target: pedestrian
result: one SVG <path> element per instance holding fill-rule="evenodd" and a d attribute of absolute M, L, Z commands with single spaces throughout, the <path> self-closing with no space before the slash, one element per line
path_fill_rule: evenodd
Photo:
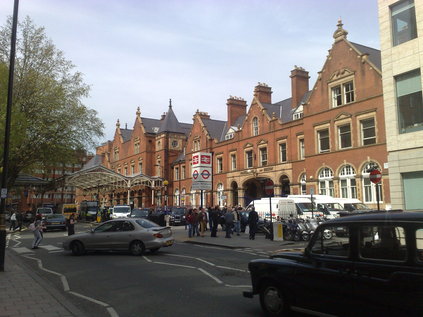
<path fill-rule="evenodd" d="M 32 245 L 32 249 L 38 249 L 40 243 L 43 239 L 43 224 L 41 218 L 40 220 L 37 216 L 34 222 L 30 224 L 30 229 L 33 233 L 34 235 L 34 239 Z"/>
<path fill-rule="evenodd" d="M 208 218 L 207 217 L 207 213 L 204 208 L 201 208 L 199 214 L 200 233 L 201 237 L 204 237 L 207 225 Z"/>
<path fill-rule="evenodd" d="M 188 236 L 189 238 L 193 237 L 194 233 L 194 219 L 193 210 L 191 209 L 189 209 L 186 218 L 186 222 L 188 225 Z"/>
<path fill-rule="evenodd" d="M 17 218 L 16 216 L 16 212 L 13 212 L 10 218 L 10 225 L 9 229 L 10 231 L 12 230 L 14 231 L 16 227 L 16 222 Z"/>
<path fill-rule="evenodd" d="M 253 206 L 249 213 L 248 217 L 249 231 L 249 239 L 254 240 L 255 238 L 255 234 L 257 230 L 258 217 L 258 213 L 256 212 L 254 207 Z"/>
<path fill-rule="evenodd" d="M 234 216 L 232 212 L 231 211 L 227 211 L 224 216 L 225 222 L 225 229 L 226 233 L 225 238 L 231 238 L 232 227 L 234 222 Z"/>
<path fill-rule="evenodd" d="M 196 236 L 200 236 L 199 229 L 199 214 L 198 209 L 194 208 L 193 211 L 193 236 L 198 235 Z"/>
<path fill-rule="evenodd" d="M 237 235 L 238 237 L 240 234 L 240 214 L 236 207 L 234 205 L 232 213 L 234 217 L 234 228 Z"/>
<path fill-rule="evenodd" d="M 74 213 L 72 213 L 69 218 L 67 222 L 68 237 L 69 236 L 75 234 L 74 225 L 75 227 L 75 222 L 76 222 Z"/>
<path fill-rule="evenodd" d="M 210 212 L 209 221 L 211 221 L 211 228 L 210 226 L 211 233 L 211 237 L 217 237 L 217 230 L 219 222 L 220 215 L 219 214 L 219 206 L 216 205 Z"/>
<path fill-rule="evenodd" d="M 23 223 L 24 216 L 23 216 L 22 212 L 18 212 L 16 215 L 17 225 L 16 230 L 18 227 L 20 232 L 21 231 Z"/>

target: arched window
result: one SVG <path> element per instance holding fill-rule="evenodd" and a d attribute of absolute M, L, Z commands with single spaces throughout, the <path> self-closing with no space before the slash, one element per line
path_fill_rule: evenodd
<path fill-rule="evenodd" d="M 175 207 L 176 206 L 180 206 L 180 194 L 179 189 L 175 189 L 174 200 Z"/>
<path fill-rule="evenodd" d="M 331 169 L 329 168 L 324 168 L 320 171 L 319 176 L 319 194 L 324 195 L 334 196 L 334 190 L 333 173 Z"/>
<path fill-rule="evenodd" d="M 253 136 L 257 136 L 259 133 L 259 127 L 258 118 L 256 117 L 254 117 L 252 121 L 252 132 Z"/>
<path fill-rule="evenodd" d="M 371 182 L 370 179 L 370 171 L 373 169 L 379 169 L 379 165 L 373 162 L 370 162 L 363 167 L 362 172 L 363 194 L 363 202 L 366 203 L 377 203 L 376 194 L 376 186 L 379 186 L 379 202 L 383 202 L 381 183 L 377 184 L 377 185 Z"/>
<path fill-rule="evenodd" d="M 224 204 L 223 200 L 224 192 L 223 193 L 224 188 L 222 183 L 219 183 L 217 186 L 217 199 L 219 206 L 223 206 Z"/>
<path fill-rule="evenodd" d="M 306 185 L 306 173 L 303 173 L 300 178 L 301 186 L 301 193 L 302 195 L 306 195 L 307 194 Z"/>
<path fill-rule="evenodd" d="M 181 194 L 181 206 L 185 206 L 185 200 L 186 192 L 185 188 L 183 188 Z"/>
<path fill-rule="evenodd" d="M 355 180 L 356 173 L 354 167 L 350 165 L 344 165 L 340 171 L 339 177 L 340 181 L 340 197 L 343 198 L 357 198 L 356 178 Z"/>

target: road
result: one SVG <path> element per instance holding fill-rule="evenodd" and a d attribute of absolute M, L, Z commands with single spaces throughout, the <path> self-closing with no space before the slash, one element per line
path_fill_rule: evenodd
<path fill-rule="evenodd" d="M 263 316 L 259 303 L 258 298 L 250 299 L 242 297 L 242 290 L 250 290 L 251 286 L 247 265 L 250 260 L 264 256 L 250 251 L 236 250 L 176 242 L 172 247 L 162 249 L 153 255 L 147 252 L 142 256 L 135 257 L 127 253 L 93 253 L 78 257 L 62 250 L 61 245 L 66 232 L 47 232 L 38 250 L 30 250 L 33 234 L 27 231 L 11 235 L 7 246 L 20 257 L 26 267 L 38 273 L 50 286 L 53 292 L 60 292 L 88 316 L 128 317 L 133 316 L 223 316 Z M 88 231 L 88 224 L 78 224 L 76 231 Z"/>

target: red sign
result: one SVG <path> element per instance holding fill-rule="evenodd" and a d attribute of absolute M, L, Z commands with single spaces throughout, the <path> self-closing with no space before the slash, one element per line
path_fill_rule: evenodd
<path fill-rule="evenodd" d="M 192 166 L 195 167 L 211 167 L 212 163 L 212 155 L 211 153 L 203 152 L 197 152 L 199 153 L 194 153 L 192 156 Z"/>
<path fill-rule="evenodd" d="M 211 163 L 211 156 L 207 155 L 203 155 L 205 154 L 201 155 L 201 165 L 210 165 Z"/>
<path fill-rule="evenodd" d="M 198 155 L 193 155 L 192 158 L 192 163 L 193 165 L 197 165 L 199 162 L 199 155 L 197 154 Z"/>
<path fill-rule="evenodd" d="M 264 187 L 266 195 L 270 196 L 274 194 L 274 184 L 272 180 L 268 179 L 265 183 L 265 187 Z"/>
<path fill-rule="evenodd" d="M 371 171 L 370 174 L 370 181 L 375 184 L 379 183 L 381 181 L 382 177 L 382 175 L 380 171 L 375 169 L 376 170 Z"/>

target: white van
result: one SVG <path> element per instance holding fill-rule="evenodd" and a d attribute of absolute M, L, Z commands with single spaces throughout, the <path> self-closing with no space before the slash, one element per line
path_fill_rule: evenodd
<path fill-rule="evenodd" d="M 296 214 L 295 206 L 295 202 L 291 199 L 287 199 L 286 197 L 271 197 L 272 211 L 272 220 L 275 221 L 282 218 L 288 218 L 290 214 Z M 255 210 L 258 214 L 260 218 L 270 220 L 270 198 L 263 198 L 261 199 L 252 201 L 246 208 L 246 210 L 250 210 L 254 206 Z"/>
<path fill-rule="evenodd" d="M 121 218 L 127 218 L 130 213 L 131 213 L 131 209 L 130 206 L 126 205 L 116 205 L 118 206 L 114 206 L 111 211 L 111 217 L 112 219 Z"/>
<path fill-rule="evenodd" d="M 294 200 L 298 217 L 303 219 L 316 217 L 317 216 L 322 217 L 327 215 L 324 212 L 317 210 L 315 205 L 313 205 L 310 199 L 305 197 L 294 197 L 297 195 L 289 195 L 288 198 Z M 290 196 L 295 196 L 293 197 Z"/>
<path fill-rule="evenodd" d="M 343 209 L 350 212 L 355 211 L 362 211 L 371 210 L 373 209 L 363 203 L 358 199 L 348 198 L 336 198 L 337 202 L 343 207 Z"/>
<path fill-rule="evenodd" d="M 339 203 L 336 198 L 326 195 L 313 195 L 314 210 L 325 217 L 330 219 L 334 218 L 339 217 L 339 212 L 344 211 L 343 207 Z M 288 197 L 293 199 L 298 198 L 308 199 L 311 203 L 311 195 L 289 195 Z"/>

